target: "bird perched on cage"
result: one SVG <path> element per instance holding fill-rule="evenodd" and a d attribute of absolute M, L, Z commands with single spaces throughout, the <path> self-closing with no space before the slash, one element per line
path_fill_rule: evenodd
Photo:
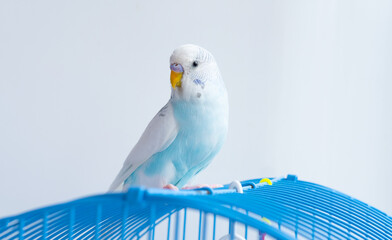
<path fill-rule="evenodd" d="M 170 58 L 170 67 L 171 71 L 170 80 L 172 88 L 170 100 L 156 115 L 149 124 L 139 140 L 126 159 L 121 170 L 110 187 L 109 191 L 113 191 L 123 187 L 124 191 L 131 186 L 181 188 L 194 176 L 209 165 L 211 161 L 221 148 L 227 135 L 228 125 L 228 98 L 226 89 L 216 62 L 212 54 L 203 48 L 195 45 L 188 44 L 176 48 Z"/>

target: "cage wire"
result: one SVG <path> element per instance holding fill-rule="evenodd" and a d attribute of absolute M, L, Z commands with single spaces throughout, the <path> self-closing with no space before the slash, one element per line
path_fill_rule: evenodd
<path fill-rule="evenodd" d="M 299 180 L 293 175 L 289 175 L 285 178 L 274 178 L 254 179 L 241 182 L 235 181 L 231 184 L 217 189 L 205 188 L 175 191 L 160 189 L 130 188 L 127 192 L 106 194 L 83 198 L 73 201 L 31 211 L 15 216 L 0 219 L 0 239 L 157 239 L 180 240 L 191 239 L 235 240 L 252 239 L 392 239 L 392 217 L 358 200 L 330 188 L 309 182 Z"/>

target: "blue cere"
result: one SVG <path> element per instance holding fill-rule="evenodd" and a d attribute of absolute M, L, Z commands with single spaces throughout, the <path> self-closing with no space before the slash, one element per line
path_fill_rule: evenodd
<path fill-rule="evenodd" d="M 170 68 L 172 71 L 180 73 L 181 71 L 181 73 L 184 72 L 183 68 L 181 64 L 174 63 L 170 65 Z"/>

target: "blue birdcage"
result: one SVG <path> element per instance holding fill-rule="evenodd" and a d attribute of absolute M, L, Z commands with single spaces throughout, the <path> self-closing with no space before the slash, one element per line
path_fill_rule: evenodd
<path fill-rule="evenodd" d="M 257 179 L 240 182 L 236 181 L 219 189 L 204 188 L 176 191 L 161 189 L 130 188 L 127 192 L 106 194 L 89 197 L 28 212 L 17 216 L 9 217 L 0 220 L 0 239 L 183 239 L 214 239 L 218 240 L 241 239 L 392 239 L 392 218 L 384 213 L 360 201 L 332 189 L 316 184 L 298 180 L 296 176 L 289 175 L 285 178 Z"/>

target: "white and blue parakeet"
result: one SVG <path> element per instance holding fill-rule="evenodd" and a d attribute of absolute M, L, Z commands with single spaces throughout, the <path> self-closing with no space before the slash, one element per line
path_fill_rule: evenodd
<path fill-rule="evenodd" d="M 172 88 L 170 100 L 156 115 L 149 124 L 143 134 L 126 159 L 121 170 L 110 187 L 109 191 L 113 191 L 122 187 L 125 191 L 131 186 L 155 187 L 160 188 L 171 184 L 179 188 L 183 187 L 192 177 L 208 166 L 211 161 L 221 148 L 226 138 L 228 127 L 228 98 L 225 86 L 214 58 L 210 52 L 196 45 L 187 44 L 176 48 L 170 58 L 170 66 L 171 72 L 170 79 Z"/>

